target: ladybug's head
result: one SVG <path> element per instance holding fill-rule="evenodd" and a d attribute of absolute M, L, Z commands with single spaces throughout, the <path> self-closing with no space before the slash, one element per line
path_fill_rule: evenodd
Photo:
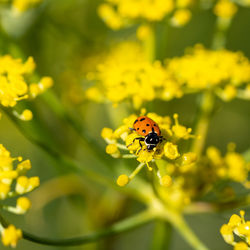
<path fill-rule="evenodd" d="M 146 145 L 148 150 L 153 150 L 157 145 L 160 141 L 160 139 L 158 135 L 154 132 L 149 133 L 147 136 L 146 136 L 144 141 Z"/>

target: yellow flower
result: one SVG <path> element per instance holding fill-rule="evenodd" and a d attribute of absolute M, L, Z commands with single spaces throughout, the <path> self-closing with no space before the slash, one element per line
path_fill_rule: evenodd
<path fill-rule="evenodd" d="M 123 174 L 119 176 L 117 180 L 117 185 L 122 187 L 128 184 L 129 180 L 129 177 L 127 175 Z"/>
<path fill-rule="evenodd" d="M 14 107 L 18 101 L 25 99 L 34 95 L 29 92 L 29 88 L 32 89 L 33 84 L 29 85 L 26 79 L 26 76 L 32 74 L 35 68 L 35 64 L 33 58 L 29 57 L 26 62 L 23 63 L 20 59 L 13 59 L 10 55 L 0 56 L 0 104 L 6 107 Z M 36 95 L 41 93 L 52 85 L 52 79 L 48 77 L 44 77 L 38 85 L 39 92 L 36 89 Z M 32 113 L 28 110 L 24 110 L 20 116 L 17 112 L 13 113 L 19 118 L 26 121 L 32 119 Z M 42 87 L 42 91 L 40 90 Z"/>
<path fill-rule="evenodd" d="M 193 131 L 192 130 L 191 128 L 186 128 L 186 127 L 179 124 L 178 118 L 178 114 L 174 114 L 175 125 L 172 126 L 172 130 L 175 136 L 180 139 L 182 138 L 185 139 L 189 139 L 189 138 L 194 136 L 189 134 Z"/>
<path fill-rule="evenodd" d="M 41 2 L 43 1 L 41 0 L 14 0 L 12 4 L 13 7 L 20 12 L 23 12 L 32 7 L 40 3 Z"/>
<path fill-rule="evenodd" d="M 153 0 L 155 1 L 147 0 L 136 0 L 138 1 L 130 0 L 126 0 L 114 1 L 106 0 L 107 3 L 101 4 L 98 9 L 98 14 L 109 27 L 115 30 L 119 29 L 124 26 L 131 24 L 134 20 L 138 19 L 144 19 L 150 21 L 150 22 L 155 21 L 159 21 L 161 20 L 174 9 L 174 0 Z"/>
<path fill-rule="evenodd" d="M 40 185 L 40 182 L 38 177 L 33 177 L 29 178 L 25 176 L 20 176 L 19 178 L 18 176 L 17 183 L 15 189 L 18 194 L 23 194 L 29 192 L 30 192 L 34 189 Z"/>
<path fill-rule="evenodd" d="M 179 166 L 179 162 L 178 158 L 181 156 L 178 150 L 177 144 L 181 138 L 187 139 L 192 136 L 189 133 L 190 130 L 185 128 L 185 133 L 178 133 L 178 127 L 182 125 L 177 124 L 171 127 L 172 121 L 169 116 L 160 116 L 155 113 L 149 113 L 147 114 L 145 109 L 142 109 L 140 115 L 145 115 L 155 121 L 158 125 L 161 131 L 161 135 L 159 143 L 151 150 L 148 150 L 147 146 L 145 143 L 145 138 L 133 130 L 133 125 L 138 116 L 133 114 L 123 120 L 123 124 L 113 131 L 111 128 L 103 128 L 101 135 L 107 143 L 106 152 L 114 157 L 129 158 L 136 158 L 140 163 L 136 169 L 127 178 L 126 175 L 121 175 L 117 180 L 117 184 L 120 186 L 124 186 L 135 177 L 145 164 L 150 172 L 152 169 L 152 162 L 160 160 L 166 161 L 166 158 L 176 162 Z M 196 154 L 190 152 L 183 155 L 182 164 L 190 165 L 190 169 L 196 161 Z M 168 167 L 167 172 L 159 177 L 161 185 L 166 187 L 171 186 L 172 180 L 170 175 L 171 171 L 169 171 L 170 167 Z"/>
<path fill-rule="evenodd" d="M 119 158 L 120 157 L 120 153 L 117 146 L 114 144 L 111 144 L 107 145 L 106 149 L 106 153 L 111 155 L 111 156 L 115 158 Z"/>
<path fill-rule="evenodd" d="M 226 87 L 229 85 L 237 87 L 250 81 L 250 64 L 248 59 L 239 52 L 233 52 L 226 50 L 216 50 L 218 51 L 206 50 L 202 45 L 196 45 L 193 49 L 189 49 L 187 54 L 181 57 L 171 59 L 167 61 L 167 71 L 172 78 L 180 85 L 186 86 L 191 89 L 195 89 L 199 90 L 204 89 L 211 89 L 222 86 L 225 86 L 225 94 L 227 99 L 232 99 L 235 95 L 231 87 Z"/>
<path fill-rule="evenodd" d="M 111 29 L 116 30 L 121 28 L 123 24 L 122 21 L 121 17 L 116 13 L 113 7 L 109 4 L 103 4 L 99 6 L 98 11 L 99 16 L 103 19 L 103 20 Z"/>
<path fill-rule="evenodd" d="M 18 240 L 22 238 L 22 231 L 20 229 L 16 229 L 14 225 L 10 225 L 1 232 L 2 236 L 2 242 L 4 246 L 7 246 L 16 247 L 17 243 Z"/>
<path fill-rule="evenodd" d="M 237 242 L 234 246 L 234 250 L 248 250 L 249 249 L 247 244 L 244 242 Z"/>
<path fill-rule="evenodd" d="M 241 217 L 235 214 L 232 215 L 228 223 L 229 224 L 225 224 L 222 226 L 220 231 L 225 241 L 229 244 L 234 245 L 234 249 L 239 250 L 249 249 L 248 246 L 249 242 L 250 230 L 250 221 L 245 221 L 244 214 L 245 216 L 245 212 L 241 210 L 240 213 Z M 240 237 L 243 241 L 237 242 L 234 241 L 234 237 L 233 233 Z"/>
<path fill-rule="evenodd" d="M 219 0 L 215 6 L 214 9 L 215 16 L 216 15 L 222 18 L 228 19 L 233 17 L 237 11 L 237 7 L 236 4 L 231 1 L 227 0 Z"/>
<path fill-rule="evenodd" d="M 161 179 L 161 185 L 165 187 L 168 187 L 172 185 L 172 178 L 168 175 L 164 175 Z"/>
<path fill-rule="evenodd" d="M 171 19 L 171 24 L 174 26 L 179 27 L 183 26 L 188 23 L 191 18 L 191 11 L 187 9 L 179 9 L 177 10 L 176 10 Z"/>
<path fill-rule="evenodd" d="M 240 154 L 233 152 L 229 152 L 225 157 L 225 161 L 228 167 L 228 176 L 233 180 L 238 182 L 242 182 L 246 180 L 247 178 L 248 172 L 246 168 L 245 162 L 243 158 Z"/>
<path fill-rule="evenodd" d="M 17 213 L 22 214 L 26 213 L 28 209 L 29 210 L 31 206 L 31 203 L 29 199 L 25 197 L 20 197 L 19 199 L 18 197 L 17 203 L 17 207 L 16 205 L 17 211 Z"/>
<path fill-rule="evenodd" d="M 177 145 L 172 144 L 174 143 L 168 142 L 164 145 L 164 152 L 166 157 L 172 160 L 173 160 L 179 157 L 180 155 L 178 151 Z"/>
<path fill-rule="evenodd" d="M 234 241 L 233 231 L 231 227 L 226 224 L 225 224 L 221 227 L 220 232 L 223 237 L 226 243 L 227 242 L 229 244 L 233 243 Z"/>
<path fill-rule="evenodd" d="M 152 30 L 150 26 L 148 25 L 140 25 L 137 30 L 136 33 L 138 39 L 143 41 L 144 40 L 148 38 L 152 33 Z"/>
<path fill-rule="evenodd" d="M 169 100 L 176 97 L 181 97 L 183 93 L 177 82 L 171 80 L 168 73 L 159 61 L 151 62 L 146 58 L 142 48 L 139 44 L 131 42 L 124 42 L 114 47 L 104 61 L 96 67 L 96 72 L 93 73 L 93 80 L 97 83 L 86 91 L 86 97 L 92 100 L 104 102 L 106 100 L 110 101 L 115 104 L 128 100 L 132 101 L 133 104 L 136 109 L 140 108 L 143 103 L 154 100 L 156 98 L 161 98 L 165 100 Z"/>

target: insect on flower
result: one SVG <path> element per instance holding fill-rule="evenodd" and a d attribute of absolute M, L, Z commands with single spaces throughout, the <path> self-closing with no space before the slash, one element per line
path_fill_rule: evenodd
<path fill-rule="evenodd" d="M 159 127 L 156 122 L 146 116 L 140 116 L 135 120 L 133 124 L 133 128 L 130 129 L 134 131 L 135 131 L 140 135 L 145 137 L 136 137 L 133 141 L 133 143 L 127 146 L 128 147 L 134 143 L 135 140 L 138 140 L 140 145 L 140 149 L 139 152 L 142 148 L 142 146 L 141 142 L 144 141 L 144 142 L 147 147 L 148 151 L 150 151 L 154 149 L 164 138 L 161 136 L 161 132 Z"/>

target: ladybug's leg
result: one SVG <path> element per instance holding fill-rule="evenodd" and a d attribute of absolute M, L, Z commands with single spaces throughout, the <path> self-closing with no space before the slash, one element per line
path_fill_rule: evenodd
<path fill-rule="evenodd" d="M 134 140 L 139 140 L 139 143 L 142 148 L 141 141 L 144 141 L 144 138 L 140 137 L 136 137 L 138 138 L 134 138 L 132 143 L 128 145 L 127 144 L 127 148 L 132 145 L 134 145 L 132 144 L 136 141 Z"/>
<path fill-rule="evenodd" d="M 145 138 L 140 138 L 139 141 L 140 147 L 138 151 L 136 152 L 137 156 L 142 149 L 143 145 L 140 143 L 145 140 L 143 139 Z"/>
<path fill-rule="evenodd" d="M 132 131 L 137 131 L 133 128 L 130 128 L 130 127 L 128 128 Z"/>
<path fill-rule="evenodd" d="M 167 140 L 162 136 L 159 136 L 159 141 L 162 142 L 163 140 Z"/>

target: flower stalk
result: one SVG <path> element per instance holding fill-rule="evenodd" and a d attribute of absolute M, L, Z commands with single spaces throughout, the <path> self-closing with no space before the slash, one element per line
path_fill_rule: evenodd
<path fill-rule="evenodd" d="M 197 154 L 197 156 L 200 156 L 203 151 L 205 144 L 209 126 L 212 114 L 214 107 L 215 98 L 213 92 L 208 90 L 202 94 L 202 98 L 200 103 L 199 112 L 200 113 L 198 119 L 196 126 L 195 132 L 196 136 L 198 136 L 199 139 L 193 141 L 192 145 L 191 146 L 191 151 Z"/>

